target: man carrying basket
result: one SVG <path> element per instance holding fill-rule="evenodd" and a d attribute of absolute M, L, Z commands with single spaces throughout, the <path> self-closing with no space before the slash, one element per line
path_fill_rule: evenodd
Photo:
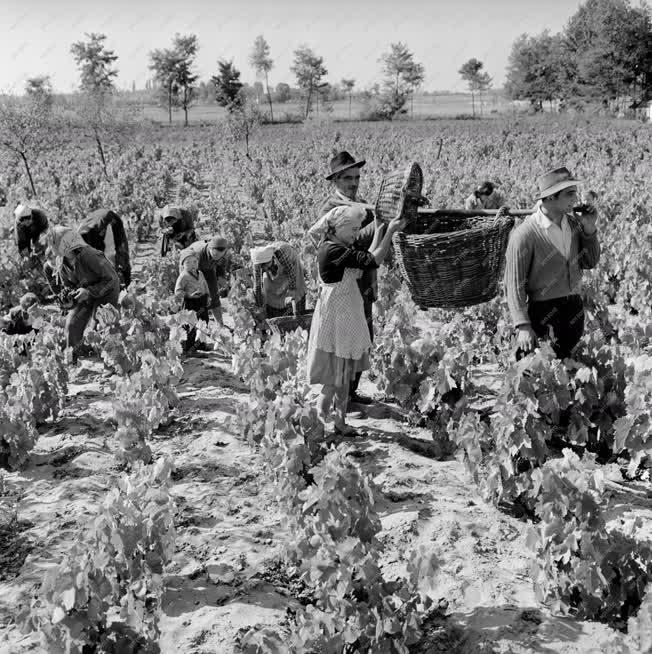
<path fill-rule="evenodd" d="M 554 351 L 560 359 L 569 357 L 582 336 L 584 328 L 584 316 L 581 289 L 582 270 L 595 268 L 599 260 L 600 248 L 597 233 L 597 211 L 592 205 L 576 205 L 578 180 L 574 179 L 566 167 L 548 171 L 538 179 L 539 192 L 535 212 L 524 220 L 511 234 L 506 253 L 505 281 L 507 299 L 514 326 L 518 334 L 517 358 L 532 351 L 537 344 L 537 339 L 552 336 Z"/>

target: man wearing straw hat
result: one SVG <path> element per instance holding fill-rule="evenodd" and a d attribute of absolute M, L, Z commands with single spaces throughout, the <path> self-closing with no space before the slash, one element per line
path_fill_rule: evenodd
<path fill-rule="evenodd" d="M 298 254 L 290 244 L 282 241 L 278 241 L 266 246 L 252 248 L 251 257 L 254 270 L 254 293 L 257 305 L 264 310 L 266 319 L 301 313 L 305 312 L 306 297 L 306 290 L 303 265 Z"/>
<path fill-rule="evenodd" d="M 319 221 L 307 232 L 317 241 L 326 230 L 325 216 L 335 207 L 346 205 L 366 204 L 364 200 L 357 196 L 360 180 L 360 170 L 365 164 L 367 160 L 356 160 L 348 151 L 343 151 L 336 154 L 330 161 L 330 173 L 324 178 L 332 183 L 332 191 L 322 204 L 318 212 Z M 357 282 L 363 299 L 363 306 L 370 337 L 373 343 L 373 304 L 377 298 L 377 273 L 375 269 L 363 270 Z M 375 229 L 373 212 L 367 207 L 366 216 L 354 245 L 356 249 L 367 251 L 373 240 Z M 371 404 L 374 400 L 358 393 L 358 389 L 361 373 L 358 373 L 350 387 L 350 402 L 360 404 Z"/>
<path fill-rule="evenodd" d="M 584 328 L 584 314 L 581 293 L 582 270 L 596 267 L 601 253 L 597 232 L 597 211 L 592 205 L 577 205 L 577 186 L 580 182 L 572 176 L 568 168 L 562 167 L 547 172 L 538 179 L 539 192 L 534 213 L 526 218 L 511 234 L 506 255 L 505 283 L 507 299 L 514 327 L 517 331 L 518 357 L 532 351 L 537 344 L 537 339 L 552 337 L 554 350 L 559 358 L 569 358 L 582 335 Z"/>

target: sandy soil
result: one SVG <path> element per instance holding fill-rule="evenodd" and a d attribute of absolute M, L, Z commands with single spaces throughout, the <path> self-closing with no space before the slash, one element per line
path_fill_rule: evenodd
<path fill-rule="evenodd" d="M 350 441 L 353 456 L 381 489 L 377 500 L 387 551 L 384 564 L 389 571 L 400 573 L 399 553 L 416 545 L 435 551 L 442 565 L 432 596 L 448 600 L 448 619 L 433 629 L 422 652 L 475 654 L 484 653 L 635 654 L 627 636 L 602 624 L 555 617 L 536 602 L 529 574 L 530 561 L 524 538 L 525 522 L 482 502 L 461 463 L 451 457 L 442 458 L 428 431 L 408 427 L 398 406 L 378 403 L 350 422 L 365 433 Z M 248 401 L 247 389 L 230 373 L 230 361 L 214 352 L 185 358 L 184 375 L 178 388 L 181 401 L 169 426 L 158 431 L 150 444 L 155 455 L 171 454 L 175 462 L 172 491 L 176 505 L 177 551 L 167 571 L 160 646 L 164 654 L 226 654 L 234 651 L 238 636 L 253 625 L 284 624 L 287 610 L 298 602 L 276 565 L 284 541 L 291 536 L 282 527 L 282 517 L 262 478 L 257 457 L 237 436 L 233 420 L 238 403 Z M 37 636 L 22 636 L 12 621 L 18 604 L 27 601 L 47 568 L 56 564 L 73 541 L 83 537 L 85 527 L 120 471 L 115 458 L 114 426 L 108 421 L 109 403 L 102 389 L 106 382 L 100 361 L 86 360 L 72 374 L 66 409 L 55 424 L 45 425 L 30 463 L 24 470 L 2 475 L 0 504 L 17 503 L 19 524 L 10 536 L 0 534 L 0 654 L 42 653 Z M 612 495 L 613 524 L 624 524 L 637 515 L 643 516 L 652 539 L 652 501 L 624 491 Z M 496 370 L 480 370 L 478 383 L 488 388 L 496 384 Z M 364 380 L 363 391 L 373 395 L 375 388 Z"/>
<path fill-rule="evenodd" d="M 256 457 L 234 432 L 232 420 L 237 403 L 247 401 L 244 387 L 229 371 L 229 361 L 211 353 L 187 359 L 179 390 L 181 401 L 171 425 L 157 433 L 151 445 L 156 455 L 171 453 L 176 463 L 173 491 L 176 504 L 177 552 L 167 574 L 161 644 L 162 651 L 195 654 L 233 651 L 238 634 L 251 625 L 283 623 L 287 608 L 296 603 L 289 589 L 271 573 L 284 539 L 288 537 L 281 525 L 281 517 L 260 476 Z M 428 452 L 429 434 L 405 427 L 397 407 L 379 403 L 351 423 L 365 429 L 366 435 L 351 441 L 352 455 L 379 486 L 378 506 L 383 526 L 382 538 L 388 546 L 387 567 L 398 565 L 398 552 L 421 544 L 437 552 L 442 568 L 433 593 L 448 600 L 449 623 L 465 629 L 463 642 L 447 649 L 436 645 L 429 651 L 590 653 L 631 651 L 626 636 L 601 624 L 557 618 L 536 604 L 528 572 L 529 560 L 524 542 L 524 522 L 483 503 L 457 460 L 435 460 L 418 452 Z M 55 565 L 73 540 L 82 536 L 86 524 L 119 471 L 114 458 L 113 428 L 107 421 L 108 405 L 101 391 L 102 376 L 99 362 L 86 361 L 73 375 L 67 408 L 56 424 L 44 427 L 35 454 L 26 470 L 5 475 L 5 491 L 17 494 L 21 531 L 10 560 L 4 558 L 0 589 L 0 653 L 41 652 L 36 638 L 21 636 L 11 621 L 16 606 L 27 598 L 47 567 Z M 615 497 L 615 514 L 630 510 L 630 503 Z"/>

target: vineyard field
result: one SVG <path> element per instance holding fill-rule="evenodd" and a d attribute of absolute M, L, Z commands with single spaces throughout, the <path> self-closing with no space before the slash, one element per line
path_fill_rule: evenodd
<path fill-rule="evenodd" d="M 107 310 L 87 333 L 88 352 L 73 366 L 61 345 L 64 315 L 51 303 L 35 310 L 39 334 L 0 340 L 0 654 L 110 652 L 237 654 L 308 652 L 447 654 L 640 654 L 652 652 L 652 161 L 651 125 L 579 119 L 502 117 L 487 119 L 258 126 L 246 147 L 222 124 L 187 128 L 149 127 L 106 146 L 107 171 L 82 133 L 71 133 L 68 147 L 38 154 L 31 168 L 39 199 L 53 222 L 74 225 L 88 212 L 105 205 L 123 215 L 128 232 L 134 279 L 118 311 Z M 332 151 L 344 149 L 365 160 L 359 197 L 373 203 L 384 174 L 417 160 L 424 170 L 424 193 L 435 207 L 458 207 L 480 180 L 492 179 L 513 208 L 532 207 L 537 174 L 565 164 L 597 195 L 602 259 L 585 277 L 586 331 L 575 362 L 558 362 L 546 348 L 516 364 L 505 298 L 462 310 L 417 310 L 391 259 L 380 271 L 373 363 L 360 388 L 377 401 L 348 416 L 359 437 L 326 436 L 315 411 L 317 390 L 305 382 L 306 332 L 262 340 L 252 317 L 248 248 L 278 238 L 295 244 L 307 271 L 308 305 L 313 307 L 317 292 L 315 246 L 304 237 L 328 188 L 324 177 Z M 202 351 L 182 355 L 183 322 L 194 321 L 171 301 L 179 258 L 159 255 L 157 208 L 174 199 L 194 210 L 201 239 L 220 233 L 232 243 L 235 271 L 223 305 L 227 329 L 199 323 Z M 29 183 L 20 165 L 10 161 L 0 174 L 7 199 L 0 222 L 0 314 L 40 284 L 38 273 L 19 257 L 11 233 L 12 208 L 27 197 Z"/>

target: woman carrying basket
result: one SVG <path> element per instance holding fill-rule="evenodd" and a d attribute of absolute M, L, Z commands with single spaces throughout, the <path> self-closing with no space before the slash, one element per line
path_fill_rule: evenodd
<path fill-rule="evenodd" d="M 359 206 L 341 206 L 330 210 L 326 216 L 326 233 L 318 250 L 318 263 L 321 289 L 311 326 L 308 349 L 308 374 L 310 384 L 323 384 L 318 408 L 325 423 L 333 419 L 336 434 L 351 435 L 355 433 L 354 429 L 345 423 L 350 383 L 356 375 L 369 367 L 369 354 L 371 342 L 365 316 L 362 297 L 357 281 L 363 271 L 377 268 L 385 257 L 390 246 L 392 235 L 403 227 L 402 221 L 395 219 L 384 229 L 376 220 L 376 231 L 368 251 L 360 251 L 353 246 L 366 213 L 364 208 Z M 337 414 L 331 418 L 334 401 Z"/>

